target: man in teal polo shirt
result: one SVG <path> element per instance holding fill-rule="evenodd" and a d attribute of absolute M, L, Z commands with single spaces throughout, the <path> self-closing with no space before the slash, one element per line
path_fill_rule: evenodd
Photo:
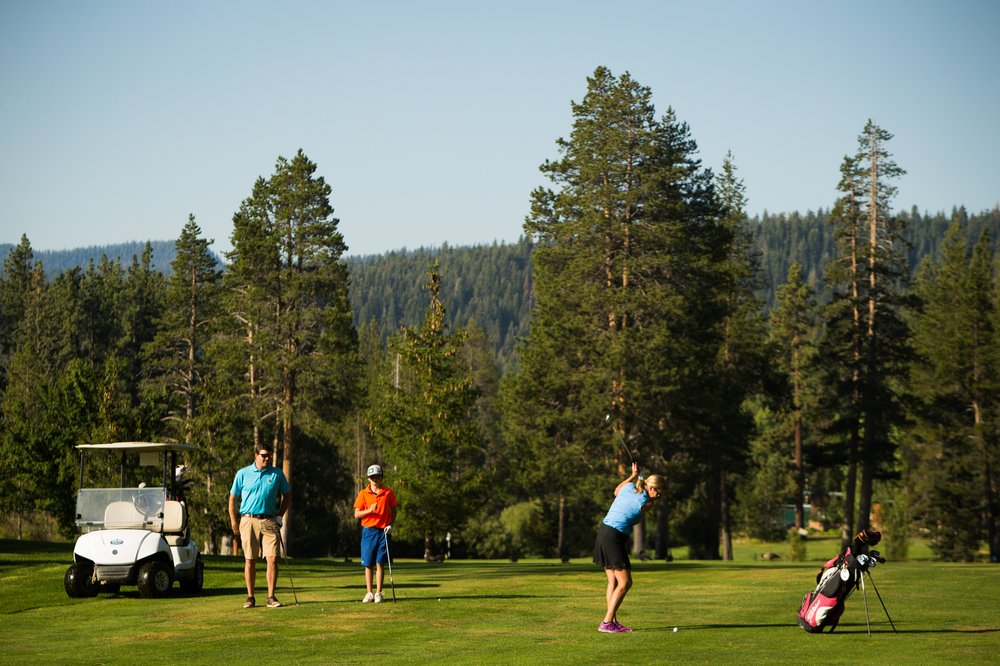
<path fill-rule="evenodd" d="M 272 453 L 267 444 L 257 444 L 255 448 L 255 462 L 237 472 L 230 492 L 229 509 L 233 534 L 241 538 L 245 559 L 245 579 L 248 596 L 243 608 L 253 608 L 255 604 L 254 590 L 256 577 L 256 561 L 263 553 L 266 563 L 266 576 L 268 592 L 267 607 L 276 608 L 282 605 L 275 595 L 277 576 L 277 561 L 278 541 L 280 537 L 281 518 L 289 508 L 291 494 L 290 486 L 282 470 L 270 465 Z M 236 498 L 241 498 L 237 515 Z"/>

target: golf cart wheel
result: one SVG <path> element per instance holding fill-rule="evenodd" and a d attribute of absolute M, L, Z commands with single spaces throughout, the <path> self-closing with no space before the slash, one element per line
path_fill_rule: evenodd
<path fill-rule="evenodd" d="M 145 598 L 155 598 L 165 596 L 169 591 L 173 582 L 169 568 L 163 562 L 157 561 L 148 562 L 142 566 L 138 574 L 137 585 L 141 596 Z"/>
<path fill-rule="evenodd" d="M 98 595 L 99 584 L 93 580 L 93 568 L 89 565 L 74 563 L 68 568 L 64 577 L 64 585 L 67 595 L 72 598 L 92 597 Z"/>
<path fill-rule="evenodd" d="M 187 593 L 198 593 L 203 589 L 204 573 L 204 565 L 200 555 L 197 558 L 192 577 L 179 580 L 179 584 L 182 590 Z"/>

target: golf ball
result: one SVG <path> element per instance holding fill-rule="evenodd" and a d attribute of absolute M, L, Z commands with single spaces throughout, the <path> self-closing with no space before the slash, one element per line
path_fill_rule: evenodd
<path fill-rule="evenodd" d="M 677 632 L 678 631 L 678 627 L 674 627 L 673 630 L 673 632 Z"/>

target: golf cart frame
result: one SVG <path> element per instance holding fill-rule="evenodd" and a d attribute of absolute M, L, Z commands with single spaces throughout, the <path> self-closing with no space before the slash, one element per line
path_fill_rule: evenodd
<path fill-rule="evenodd" d="M 63 585 L 69 597 L 90 597 L 104 591 L 117 593 L 122 585 L 137 585 L 141 597 L 152 598 L 167 595 L 176 579 L 184 592 L 195 593 L 202 591 L 204 565 L 196 542 L 190 538 L 187 503 L 183 496 L 184 485 L 176 474 L 178 453 L 195 449 L 192 445 L 177 443 L 120 442 L 107 444 L 86 444 L 75 447 L 80 451 L 80 484 L 77 498 L 76 523 L 81 532 L 74 549 L 74 563 L 67 569 Z M 84 488 L 85 459 L 89 453 L 100 451 L 120 454 L 120 482 L 118 488 Z M 126 487 L 126 471 L 137 465 L 143 467 L 160 465 L 162 472 L 160 485 Z"/>

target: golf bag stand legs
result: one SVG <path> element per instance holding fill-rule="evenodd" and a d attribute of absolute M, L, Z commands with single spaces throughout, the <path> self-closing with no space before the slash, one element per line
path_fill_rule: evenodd
<path fill-rule="evenodd" d="M 860 582 L 863 594 L 864 603 L 866 619 L 866 624 L 868 635 L 871 636 L 870 622 L 866 591 L 864 580 L 864 575 L 862 574 L 860 578 Z"/>
<path fill-rule="evenodd" d="M 894 633 L 898 633 L 891 618 L 872 577 L 871 578 L 870 572 L 866 572 L 872 585 L 875 590 L 880 602 L 894 632 Z M 862 581 L 863 584 L 863 578 Z"/>

